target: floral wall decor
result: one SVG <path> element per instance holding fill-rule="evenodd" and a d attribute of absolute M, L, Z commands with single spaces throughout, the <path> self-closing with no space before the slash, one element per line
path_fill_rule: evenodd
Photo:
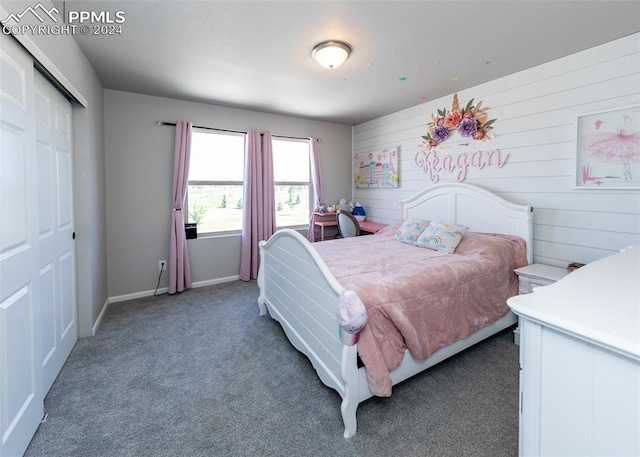
<path fill-rule="evenodd" d="M 474 99 L 471 99 L 461 111 L 459 106 L 458 95 L 455 93 L 450 111 L 445 108 L 437 110 L 437 115 L 432 113 L 432 121 L 427 125 L 428 129 L 427 135 L 422 136 L 423 142 L 422 146 L 426 149 L 429 150 L 438 146 L 456 132 L 463 138 L 483 141 L 494 138 L 491 132 L 495 119 L 488 120 L 488 116 L 487 112 L 490 108 L 482 106 L 482 101 L 477 102 L 474 106 Z"/>
<path fill-rule="evenodd" d="M 428 125 L 428 134 L 423 137 L 422 150 L 415 155 L 415 162 L 434 183 L 439 181 L 441 172 L 456 173 L 457 181 L 464 181 L 469 168 L 482 169 L 489 166 L 501 169 L 505 164 L 509 155 L 502 154 L 500 150 L 465 152 L 440 156 L 436 152 L 436 148 L 443 150 L 452 146 L 441 144 L 456 133 L 464 139 L 457 146 L 469 146 L 469 140 L 485 141 L 494 138 L 491 132 L 495 119 L 488 120 L 488 107 L 483 107 L 481 101 L 475 104 L 473 98 L 466 104 L 464 109 L 460 109 L 457 95 L 455 93 L 451 109 L 438 109 L 437 114 L 432 114 L 432 121 Z"/>

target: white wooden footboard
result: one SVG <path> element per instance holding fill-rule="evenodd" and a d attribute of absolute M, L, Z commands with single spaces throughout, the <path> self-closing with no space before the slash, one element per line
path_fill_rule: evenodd
<path fill-rule="evenodd" d="M 345 346 L 340 339 L 337 307 L 339 295 L 343 289 L 327 268 L 324 262 L 306 239 L 295 230 L 283 229 L 275 233 L 268 241 L 260 243 L 261 264 L 257 281 L 260 289 L 258 302 L 261 316 L 268 310 L 272 318 L 279 321 L 293 346 L 308 357 L 324 384 L 336 390 L 342 397 L 342 414 L 345 427 L 345 437 L 353 436 L 356 430 L 356 410 L 359 402 L 358 387 L 357 346 Z"/>

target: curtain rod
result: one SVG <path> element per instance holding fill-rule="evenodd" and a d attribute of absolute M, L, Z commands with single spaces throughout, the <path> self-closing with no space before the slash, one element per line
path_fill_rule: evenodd
<path fill-rule="evenodd" d="M 245 134 L 249 132 L 244 131 L 224 129 L 210 127 L 200 126 L 193 125 L 193 128 L 218 131 L 225 132 Z M 308 140 L 310 137 L 301 137 L 272 134 L 272 137 L 285 138 L 291 139 Z M 165 122 L 159 120 L 155 123 L 159 126 L 163 126 L 165 125 L 172 126 L 176 126 L 176 123 Z"/>

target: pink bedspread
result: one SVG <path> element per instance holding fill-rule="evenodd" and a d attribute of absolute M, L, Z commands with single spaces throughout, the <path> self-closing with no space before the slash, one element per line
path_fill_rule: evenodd
<path fill-rule="evenodd" d="M 391 226 L 376 235 L 365 236 L 314 243 L 314 246 L 343 288 L 357 292 L 367 309 L 368 321 L 360 335 L 358 353 L 366 368 L 370 390 L 376 396 L 390 396 L 392 388 L 389 372 L 399 366 L 406 348 L 416 360 L 424 360 L 437 350 L 467 336 L 499 319 L 509 311 L 505 299 L 518 293 L 517 277 L 512 270 L 527 264 L 525 242 L 521 238 L 505 235 L 466 233 L 453 255 L 407 245 L 391 238 L 397 227 Z"/>

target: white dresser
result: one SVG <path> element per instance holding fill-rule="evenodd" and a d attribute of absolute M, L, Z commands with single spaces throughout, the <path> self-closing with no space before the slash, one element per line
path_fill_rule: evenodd
<path fill-rule="evenodd" d="M 640 247 L 634 247 L 618 254 L 590 263 L 549 286 L 534 288 L 533 293 L 511 297 L 507 303 L 520 318 L 520 417 L 519 448 L 521 456 L 640 456 Z"/>

